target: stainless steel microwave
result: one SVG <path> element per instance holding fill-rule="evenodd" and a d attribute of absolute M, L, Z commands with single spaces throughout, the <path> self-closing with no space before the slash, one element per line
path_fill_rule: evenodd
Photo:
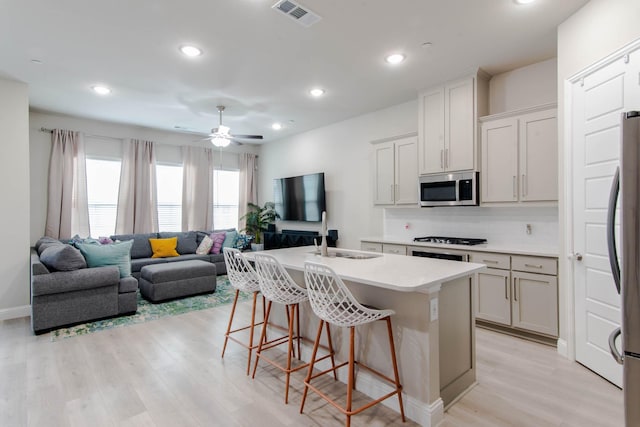
<path fill-rule="evenodd" d="M 479 204 L 479 176 L 478 172 L 464 172 L 460 173 L 442 174 L 435 175 L 423 176 L 419 177 L 420 206 L 424 207 L 447 206 L 471 206 Z"/>

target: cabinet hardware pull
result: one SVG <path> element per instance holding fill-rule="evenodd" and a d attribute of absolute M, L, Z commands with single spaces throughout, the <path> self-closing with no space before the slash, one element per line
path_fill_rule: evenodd
<path fill-rule="evenodd" d="M 525 267 L 534 268 L 540 269 L 543 268 L 543 265 L 537 265 L 529 264 L 525 263 Z"/>
<path fill-rule="evenodd" d="M 509 299 L 508 294 L 508 279 L 505 275 L 505 299 L 507 300 Z"/>
<path fill-rule="evenodd" d="M 526 195 L 526 188 L 525 183 L 526 181 L 525 174 L 522 174 L 522 184 L 521 182 L 522 190 L 522 196 L 525 197 Z"/>
<path fill-rule="evenodd" d="M 445 149 L 445 167 L 448 168 L 449 168 L 449 160 L 448 149 Z"/>
<path fill-rule="evenodd" d="M 444 169 L 444 151 L 442 148 L 440 151 L 440 161 L 441 169 Z"/>
<path fill-rule="evenodd" d="M 514 301 L 518 301 L 517 296 L 517 278 L 514 278 L 513 283 L 513 293 Z"/>
<path fill-rule="evenodd" d="M 489 260 L 483 259 L 482 261 L 485 263 L 498 264 L 498 261 L 494 260 Z"/>
<path fill-rule="evenodd" d="M 517 187 L 516 180 L 517 178 L 514 174 L 513 179 L 513 196 L 514 200 L 516 197 L 516 193 Z"/>
<path fill-rule="evenodd" d="M 394 193 L 394 184 L 391 184 L 390 187 L 390 200 L 393 202 L 395 198 Z"/>

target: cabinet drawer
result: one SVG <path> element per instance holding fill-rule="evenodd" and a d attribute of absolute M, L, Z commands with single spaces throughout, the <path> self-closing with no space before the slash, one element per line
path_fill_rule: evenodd
<path fill-rule="evenodd" d="M 361 250 L 365 251 L 376 252 L 382 252 L 382 244 L 380 243 L 363 241 L 362 243 L 361 241 Z"/>
<path fill-rule="evenodd" d="M 557 275 L 557 259 L 553 258 L 547 258 L 524 256 L 512 256 L 512 270 L 516 271 L 520 271 L 553 275 Z"/>
<path fill-rule="evenodd" d="M 385 253 L 391 254 L 406 255 L 407 253 L 407 249 L 405 245 L 391 244 L 386 244 L 386 243 L 382 245 L 382 252 Z"/>
<path fill-rule="evenodd" d="M 510 256 L 504 254 L 486 253 L 479 252 L 475 253 L 470 253 L 470 262 L 475 263 L 484 264 L 491 268 L 502 269 L 510 269 L 511 265 L 510 260 Z"/>

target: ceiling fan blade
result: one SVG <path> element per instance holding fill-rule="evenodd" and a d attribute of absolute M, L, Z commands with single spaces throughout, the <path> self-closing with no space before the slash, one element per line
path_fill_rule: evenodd
<path fill-rule="evenodd" d="M 233 138 L 246 139 L 263 139 L 263 136 L 261 135 L 238 135 L 234 134 L 230 136 Z"/>

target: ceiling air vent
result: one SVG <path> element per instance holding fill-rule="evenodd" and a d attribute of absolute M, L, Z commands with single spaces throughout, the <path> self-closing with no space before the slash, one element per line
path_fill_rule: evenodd
<path fill-rule="evenodd" d="M 309 27 L 322 19 L 321 17 L 307 8 L 288 0 L 281 0 L 271 7 L 274 9 L 281 12 L 305 27 Z"/>

